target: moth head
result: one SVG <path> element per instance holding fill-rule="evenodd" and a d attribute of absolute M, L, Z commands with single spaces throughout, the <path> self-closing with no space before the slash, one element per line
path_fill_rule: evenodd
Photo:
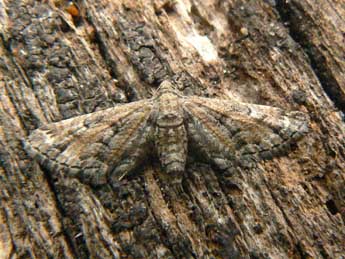
<path fill-rule="evenodd" d="M 164 80 L 160 85 L 157 90 L 157 91 L 155 95 L 157 96 L 155 97 L 159 97 L 163 95 L 168 93 L 182 97 L 182 95 L 181 93 L 172 82 L 168 80 Z"/>

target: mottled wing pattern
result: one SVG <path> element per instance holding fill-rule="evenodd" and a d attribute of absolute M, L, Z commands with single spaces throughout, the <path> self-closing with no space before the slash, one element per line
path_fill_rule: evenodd
<path fill-rule="evenodd" d="M 195 97 L 191 97 L 184 100 L 183 104 L 188 124 L 187 123 L 188 138 L 193 146 L 222 169 L 224 170 L 232 166 L 236 165 L 244 167 L 252 167 L 255 163 L 261 159 L 270 159 L 275 156 L 286 153 L 290 149 L 291 144 L 295 142 L 308 132 L 308 121 L 305 114 L 300 112 L 286 112 L 281 109 L 268 106 L 243 103 L 231 100 L 225 100 Z"/>
<path fill-rule="evenodd" d="M 26 142 L 26 149 L 32 156 L 37 158 L 41 165 L 45 166 L 51 171 L 62 170 L 70 175 L 76 176 L 88 183 L 96 185 L 107 183 L 109 177 L 120 180 L 125 174 L 135 168 L 143 159 L 147 152 L 148 137 L 152 129 L 149 120 L 152 108 L 152 103 L 149 99 L 128 104 L 116 106 L 116 107 L 80 116 L 54 123 L 48 124 L 34 131 L 30 136 Z"/>

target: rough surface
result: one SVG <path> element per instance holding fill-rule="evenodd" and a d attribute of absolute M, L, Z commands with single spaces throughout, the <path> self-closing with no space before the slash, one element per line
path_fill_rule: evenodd
<path fill-rule="evenodd" d="M 344 258 L 345 214 L 345 136 L 343 108 L 344 92 L 344 6 L 342 1 L 308 1 L 182 0 L 126 1 L 86 0 L 73 3 L 66 1 L 0 0 L 0 258 L 222 258 L 269 259 Z M 187 155 L 182 185 L 170 186 L 158 158 L 153 155 L 133 172 L 111 186 L 107 185 L 92 186 L 60 172 L 53 173 L 32 160 L 24 150 L 24 140 L 37 128 L 114 107 L 123 103 L 136 103 L 151 98 L 159 84 L 167 78 L 172 79 L 185 98 L 213 98 L 276 107 L 286 112 L 298 111 L 308 114 L 310 121 L 310 132 L 283 155 L 259 162 L 252 168 L 237 166 L 221 171 L 221 163 L 211 163 L 204 154 Z M 216 116 L 218 112 L 192 101 L 183 117 L 194 125 L 192 120 L 206 121 L 223 119 Z M 189 141 L 188 152 L 201 151 L 200 147 Z M 205 126 L 198 129 L 207 141 L 209 129 Z"/>

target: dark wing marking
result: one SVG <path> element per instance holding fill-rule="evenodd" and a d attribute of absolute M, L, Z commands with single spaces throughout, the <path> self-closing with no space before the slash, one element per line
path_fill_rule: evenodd
<path fill-rule="evenodd" d="M 188 138 L 197 149 L 201 149 L 202 153 L 209 159 L 216 163 L 220 168 L 225 169 L 235 164 L 245 167 L 251 167 L 256 162 L 261 159 L 270 159 L 275 156 L 286 153 L 289 149 L 291 144 L 295 142 L 308 132 L 308 120 L 305 114 L 301 112 L 286 112 L 281 109 L 269 106 L 251 104 L 228 100 L 213 99 L 207 98 L 191 97 L 186 99 L 183 103 L 184 109 L 187 116 L 187 124 Z"/>
<path fill-rule="evenodd" d="M 149 135 L 152 127 L 148 122 L 152 108 L 152 104 L 149 100 L 144 100 L 84 115 L 54 123 L 51 123 L 33 131 L 25 143 L 26 149 L 31 155 L 37 158 L 40 164 L 46 167 L 51 171 L 62 170 L 70 175 L 78 177 L 86 182 L 94 184 L 103 184 L 110 178 L 121 179 L 126 173 L 133 169 L 142 161 L 145 154 Z"/>

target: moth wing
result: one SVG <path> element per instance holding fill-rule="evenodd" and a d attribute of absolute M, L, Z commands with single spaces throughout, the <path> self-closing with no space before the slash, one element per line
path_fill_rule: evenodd
<path fill-rule="evenodd" d="M 291 144 L 297 141 L 308 132 L 308 120 L 306 115 L 301 112 L 286 112 L 282 109 L 269 106 L 252 104 L 239 102 L 232 100 L 225 100 L 195 97 L 185 98 L 183 107 L 187 116 L 187 125 L 188 137 L 197 150 L 200 149 L 204 155 L 224 170 L 232 166 L 237 165 L 244 167 L 252 167 L 252 165 L 261 159 L 270 159 L 276 156 L 286 153 L 290 148 Z"/>
<path fill-rule="evenodd" d="M 95 184 L 103 184 L 111 177 L 117 179 L 121 179 L 125 174 L 134 169 L 142 161 L 147 147 L 148 139 L 151 129 L 148 121 L 151 113 L 152 103 L 147 100 L 121 105 L 109 109 L 103 110 L 54 123 L 48 124 L 33 131 L 26 141 L 25 146 L 29 154 L 37 159 L 40 164 L 52 171 L 62 170 L 69 175 L 75 176 L 88 183 Z"/>

